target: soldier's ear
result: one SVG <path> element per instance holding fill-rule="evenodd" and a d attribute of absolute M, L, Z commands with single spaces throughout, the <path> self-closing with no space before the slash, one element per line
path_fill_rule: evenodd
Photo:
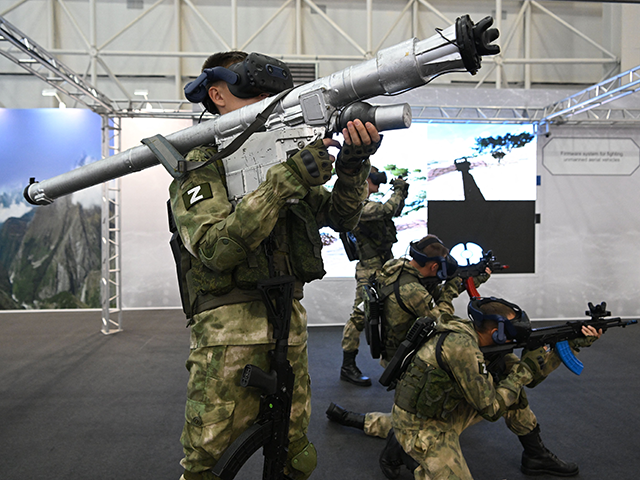
<path fill-rule="evenodd" d="M 493 338 L 493 334 L 499 330 L 496 326 L 490 330 L 486 331 L 480 331 L 476 326 L 476 331 L 478 335 L 479 339 L 479 347 L 495 345 Z"/>
<path fill-rule="evenodd" d="M 208 93 L 209 97 L 214 104 L 218 107 L 224 107 L 226 103 L 223 95 L 221 91 L 220 92 L 220 87 L 216 85 L 213 85 L 209 88 Z"/>
<path fill-rule="evenodd" d="M 439 263 L 437 262 L 432 262 L 431 265 L 430 269 L 432 274 L 435 276 L 437 273 L 440 267 Z"/>

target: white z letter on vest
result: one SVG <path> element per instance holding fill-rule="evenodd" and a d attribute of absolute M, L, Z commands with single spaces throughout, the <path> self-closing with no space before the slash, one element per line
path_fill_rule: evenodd
<path fill-rule="evenodd" d="M 198 195 L 201 189 L 201 186 L 197 186 L 187 191 L 189 192 L 186 192 L 191 195 L 191 202 L 190 200 L 191 205 L 195 204 L 198 201 L 204 198 L 203 195 Z"/>

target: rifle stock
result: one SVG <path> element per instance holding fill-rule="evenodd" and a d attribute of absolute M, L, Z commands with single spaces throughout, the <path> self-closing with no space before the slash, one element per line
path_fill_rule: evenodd
<path fill-rule="evenodd" d="M 249 429 L 245 430 L 229 448 L 227 448 L 212 470 L 213 474 L 221 478 L 221 480 L 230 480 L 234 479 L 240 469 L 253 454 L 265 445 L 272 435 L 272 425 L 269 423 L 255 423 Z"/>
<path fill-rule="evenodd" d="M 466 15 L 457 19 L 455 24 L 424 40 L 413 38 L 378 52 L 376 57 L 307 84 L 295 88 L 281 98 L 267 119 L 264 132 L 253 134 L 241 150 L 224 159 L 230 201 L 236 201 L 255 189 L 263 181 L 269 166 L 285 160 L 288 154 L 340 129 L 349 118 L 345 106 L 381 95 L 396 94 L 428 83 L 436 77 L 445 73 L 465 71 L 475 75 L 481 64 L 481 56 L 498 54 L 499 46 L 490 44 L 499 36 L 497 30 L 489 28 L 493 21 L 489 16 L 476 24 Z M 48 205 L 61 196 L 157 165 L 159 161 L 149 147 L 141 145 L 58 176 L 38 182 L 33 177 L 24 191 L 25 200 L 36 205 Z M 216 144 L 221 151 L 251 125 L 273 100 L 268 98 L 259 102 L 174 133 L 165 137 L 182 156 L 200 144 Z M 408 104 L 380 108 L 370 114 L 380 130 L 391 128 L 407 128 L 411 122 L 411 112 Z"/>

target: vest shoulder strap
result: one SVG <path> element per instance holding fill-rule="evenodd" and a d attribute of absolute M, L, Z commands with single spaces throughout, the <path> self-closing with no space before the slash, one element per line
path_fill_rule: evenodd
<path fill-rule="evenodd" d="M 418 282 L 418 279 L 414 276 L 408 273 L 401 273 L 392 285 L 383 286 L 379 288 L 380 297 L 380 301 L 382 301 L 392 293 L 394 294 L 397 302 L 401 309 L 411 315 L 417 318 L 419 316 L 407 306 L 402 299 L 399 291 L 399 287 L 410 283 Z"/>
<path fill-rule="evenodd" d="M 437 362 L 439 367 L 443 370 L 449 375 L 451 375 L 451 371 L 448 365 L 444 361 L 442 355 L 442 346 L 447 336 L 449 335 L 450 331 L 446 331 L 441 333 L 440 332 L 436 345 L 435 353 Z"/>

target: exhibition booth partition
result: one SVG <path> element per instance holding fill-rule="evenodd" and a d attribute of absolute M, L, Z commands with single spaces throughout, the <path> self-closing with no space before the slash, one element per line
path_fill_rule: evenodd
<path fill-rule="evenodd" d="M 535 319 L 582 318 L 587 302 L 606 301 L 616 316 L 635 316 L 640 310 L 633 298 L 638 286 L 639 256 L 633 252 L 640 239 L 639 195 L 640 134 L 632 128 L 605 126 L 555 126 L 539 135 L 532 124 L 426 123 L 415 121 L 409 129 L 384 132 L 383 144 L 371 161 L 391 179 L 402 175 L 411 185 L 402 215 L 395 218 L 398 234 L 393 256 L 407 255 L 409 243 L 429 233 L 438 234 L 462 265 L 476 262 L 490 249 L 501 263 L 509 266 L 481 287 L 481 294 L 514 299 Z M 0 309 L 100 308 L 101 188 L 93 187 L 56 200 L 52 205 L 34 207 L 25 201 L 22 193 L 31 176 L 41 181 L 102 158 L 102 117 L 86 109 L 0 109 L 3 176 L 0 180 Z M 159 165 L 121 177 L 120 224 L 122 309 L 181 307 L 174 264 L 169 244 L 166 202 L 171 176 Z M 325 279 L 307 285 L 303 302 L 309 311 L 309 324 L 335 324 L 337 317 L 346 321 L 353 301 L 355 262 L 349 262 L 337 233 L 327 228 L 322 230 Z M 140 140 L 159 133 L 165 135 L 191 126 L 191 119 L 121 118 L 120 152 L 140 144 Z M 336 300 L 330 316 L 321 310 L 319 299 L 329 292 Z M 392 192 L 388 182 L 371 198 L 384 202 Z M 456 308 L 465 308 L 466 292 L 457 301 Z"/>

